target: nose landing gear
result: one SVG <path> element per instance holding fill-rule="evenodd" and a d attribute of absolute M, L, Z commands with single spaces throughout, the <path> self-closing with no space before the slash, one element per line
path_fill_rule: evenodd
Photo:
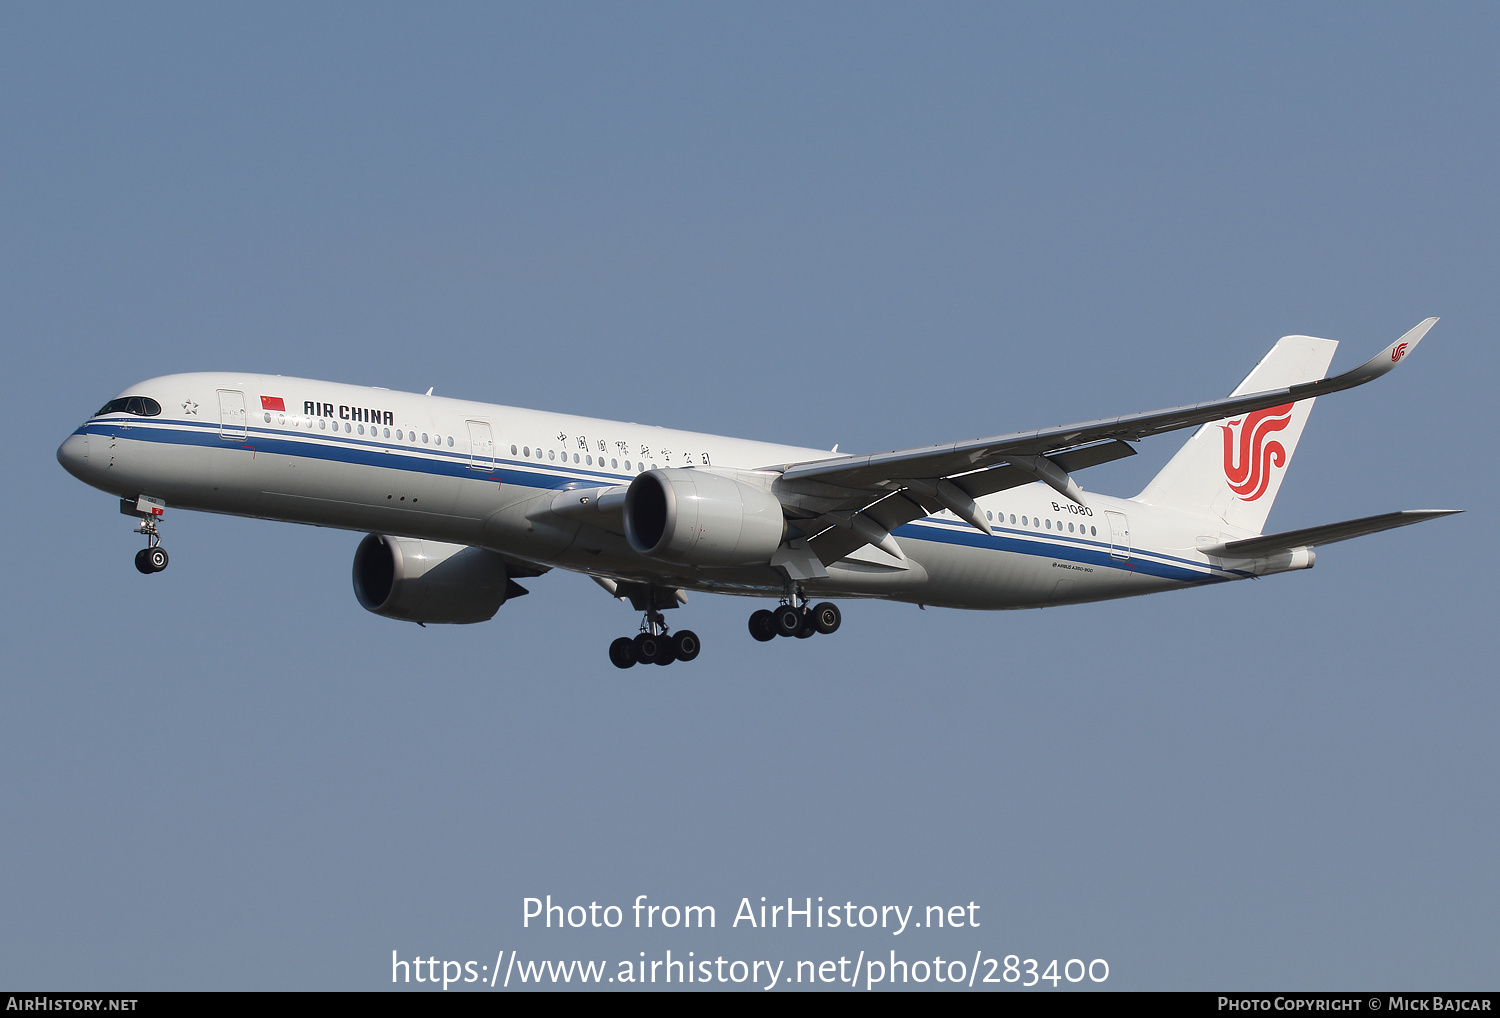
<path fill-rule="evenodd" d="M 135 500 L 121 499 L 121 514 L 139 517 L 139 522 L 133 532 L 145 535 L 149 544 L 136 553 L 134 560 L 137 571 L 147 575 L 165 570 L 169 562 L 168 554 L 161 545 L 158 522 L 164 513 L 165 503 L 157 499 L 143 496 Z"/>

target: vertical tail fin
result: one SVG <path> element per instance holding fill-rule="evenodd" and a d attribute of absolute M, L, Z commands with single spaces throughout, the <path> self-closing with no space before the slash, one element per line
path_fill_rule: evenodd
<path fill-rule="evenodd" d="M 1221 520 L 1228 526 L 1260 534 L 1315 400 L 1309 399 L 1201 426 L 1135 500 Z M 1281 339 L 1231 395 L 1259 392 L 1324 378 L 1338 342 L 1306 336 L 1289 336 Z"/>

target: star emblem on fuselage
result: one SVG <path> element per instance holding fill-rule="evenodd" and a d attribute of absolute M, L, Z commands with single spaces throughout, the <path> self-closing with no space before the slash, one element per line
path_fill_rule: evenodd
<path fill-rule="evenodd" d="M 196 415 L 198 407 L 198 404 L 189 399 L 184 401 L 182 405 L 184 410 L 187 415 Z"/>

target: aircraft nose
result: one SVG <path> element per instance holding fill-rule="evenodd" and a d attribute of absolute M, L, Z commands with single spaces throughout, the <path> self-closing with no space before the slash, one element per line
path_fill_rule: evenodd
<path fill-rule="evenodd" d="M 72 434 L 59 447 L 56 454 L 59 462 L 68 472 L 81 480 L 87 481 L 89 442 L 87 434 Z"/>

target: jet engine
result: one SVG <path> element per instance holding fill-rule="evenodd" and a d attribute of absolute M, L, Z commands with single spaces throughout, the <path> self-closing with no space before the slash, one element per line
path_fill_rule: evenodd
<path fill-rule="evenodd" d="M 528 592 L 509 578 L 503 557 L 487 549 L 409 538 L 369 534 L 358 544 L 353 563 L 353 586 L 359 604 L 376 615 L 422 623 L 468 624 L 489 620 L 506 600 Z"/>
<path fill-rule="evenodd" d="M 785 537 L 786 525 L 779 500 L 766 488 L 732 476 L 695 468 L 668 468 L 648 471 L 634 478 L 627 491 L 624 510 L 624 529 L 632 549 L 645 556 L 689 565 L 718 566 L 765 564 Z"/>

